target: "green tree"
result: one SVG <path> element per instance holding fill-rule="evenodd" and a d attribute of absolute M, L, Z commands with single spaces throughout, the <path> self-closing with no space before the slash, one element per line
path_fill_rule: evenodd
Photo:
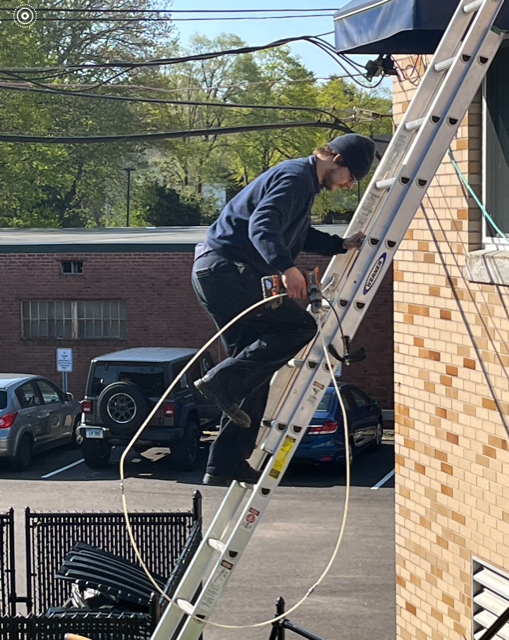
<path fill-rule="evenodd" d="M 176 226 L 199 225 L 201 220 L 201 211 L 198 200 L 192 197 L 185 198 L 174 189 L 154 183 L 147 183 L 143 189 L 144 193 L 145 208 L 144 217 L 147 223 L 151 226 Z"/>
<path fill-rule="evenodd" d="M 28 145 L 21 144 L 0 144 L 0 165 L 3 169 L 0 179 L 0 223 L 4 226 L 99 226 L 107 219 L 114 223 L 120 219 L 117 212 L 123 208 L 125 175 L 123 167 L 141 162 L 145 145 L 119 144 Z M 157 53 L 162 38 L 172 38 L 172 23 L 152 23 L 142 20 L 131 22 L 111 21 L 101 13 L 100 20 L 44 21 L 38 19 L 31 29 L 22 29 L 13 22 L 2 24 L 2 45 L 0 49 L 0 67 L 38 67 L 119 60 L 132 61 L 145 59 Z M 141 132 L 145 127 L 143 110 L 128 103 L 92 100 L 79 97 L 10 91 L 3 89 L 0 93 L 0 113 L 4 132 L 45 135 L 51 134 L 92 135 Z M 55 78 L 55 72 L 36 76 L 56 89 L 88 88 L 85 83 L 103 81 L 112 76 L 119 69 L 92 69 L 73 73 L 64 71 Z M 104 8 L 130 8 L 129 18 L 143 18 L 137 9 L 152 8 L 151 0 L 139 0 L 134 3 L 114 3 L 110 0 L 56 0 L 52 7 L 89 9 Z M 131 79 L 140 74 L 130 72 Z"/>

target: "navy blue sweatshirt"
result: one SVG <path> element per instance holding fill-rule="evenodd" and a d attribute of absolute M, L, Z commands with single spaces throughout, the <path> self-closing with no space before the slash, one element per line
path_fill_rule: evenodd
<path fill-rule="evenodd" d="M 228 259 L 249 264 L 264 274 L 282 272 L 294 265 L 294 260 L 302 250 L 329 256 L 346 252 L 343 248 L 343 240 L 337 236 L 321 232 L 311 226 L 311 208 L 320 188 L 317 175 L 316 158 L 313 154 L 307 158 L 294 159 L 285 161 L 263 173 L 247 186 L 226 205 L 220 216 L 208 230 L 206 245 Z M 204 251 L 197 246 L 197 256 Z"/>

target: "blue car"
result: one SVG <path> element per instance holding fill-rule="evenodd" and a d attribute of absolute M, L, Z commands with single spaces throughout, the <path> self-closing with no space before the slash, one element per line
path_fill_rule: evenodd
<path fill-rule="evenodd" d="M 345 442 L 342 410 L 333 384 L 331 383 L 316 410 L 306 434 L 301 441 L 294 456 L 293 460 L 297 462 L 305 462 L 330 464 L 345 463 Z M 376 400 L 369 397 L 354 385 L 346 383 L 337 383 L 347 412 L 349 440 L 348 450 L 351 463 L 357 452 L 367 447 L 378 448 L 381 444 L 383 433 L 383 423 L 381 407 Z"/>

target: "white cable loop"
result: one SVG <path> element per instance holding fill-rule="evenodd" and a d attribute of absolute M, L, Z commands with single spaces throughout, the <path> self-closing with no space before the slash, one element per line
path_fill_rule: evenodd
<path fill-rule="evenodd" d="M 131 440 L 122 455 L 120 461 L 120 478 L 123 512 L 126 525 L 131 545 L 142 568 L 157 592 L 169 602 L 181 608 L 177 601 L 169 597 L 156 582 L 142 557 L 134 536 L 130 520 L 125 491 L 125 460 L 136 441 L 161 405 L 180 379 L 205 350 L 219 337 L 242 317 L 257 307 L 288 295 L 284 293 L 259 301 L 239 314 L 216 333 L 193 357 L 169 386 Z M 321 333 L 325 356 L 333 384 L 341 406 L 343 417 L 345 439 L 346 487 L 345 504 L 339 537 L 331 558 L 326 567 L 318 579 L 298 602 L 282 614 L 265 621 L 248 625 L 230 625 L 204 620 L 192 614 L 188 614 L 201 624 L 205 624 L 224 629 L 236 629 L 258 628 L 271 625 L 287 616 L 298 609 L 324 580 L 336 558 L 342 541 L 346 524 L 350 494 L 350 464 L 349 451 L 348 422 L 346 410 L 333 373 L 334 369 Z"/>

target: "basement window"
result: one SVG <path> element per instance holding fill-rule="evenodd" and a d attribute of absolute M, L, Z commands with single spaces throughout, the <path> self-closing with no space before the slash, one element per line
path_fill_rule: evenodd
<path fill-rule="evenodd" d="M 68 274 L 79 275 L 83 274 L 83 261 L 61 261 L 61 274 Z"/>
<path fill-rule="evenodd" d="M 22 337 L 26 339 L 126 339 L 126 301 L 82 301 L 60 300 L 32 300 L 22 302 L 21 307 Z"/>
<path fill-rule="evenodd" d="M 479 560 L 474 558 L 473 563 L 473 625 L 472 634 L 473 640 L 479 640 L 485 632 L 509 607 L 509 575 L 503 571 Z M 509 622 L 499 632 L 496 637 L 509 639 Z"/>

